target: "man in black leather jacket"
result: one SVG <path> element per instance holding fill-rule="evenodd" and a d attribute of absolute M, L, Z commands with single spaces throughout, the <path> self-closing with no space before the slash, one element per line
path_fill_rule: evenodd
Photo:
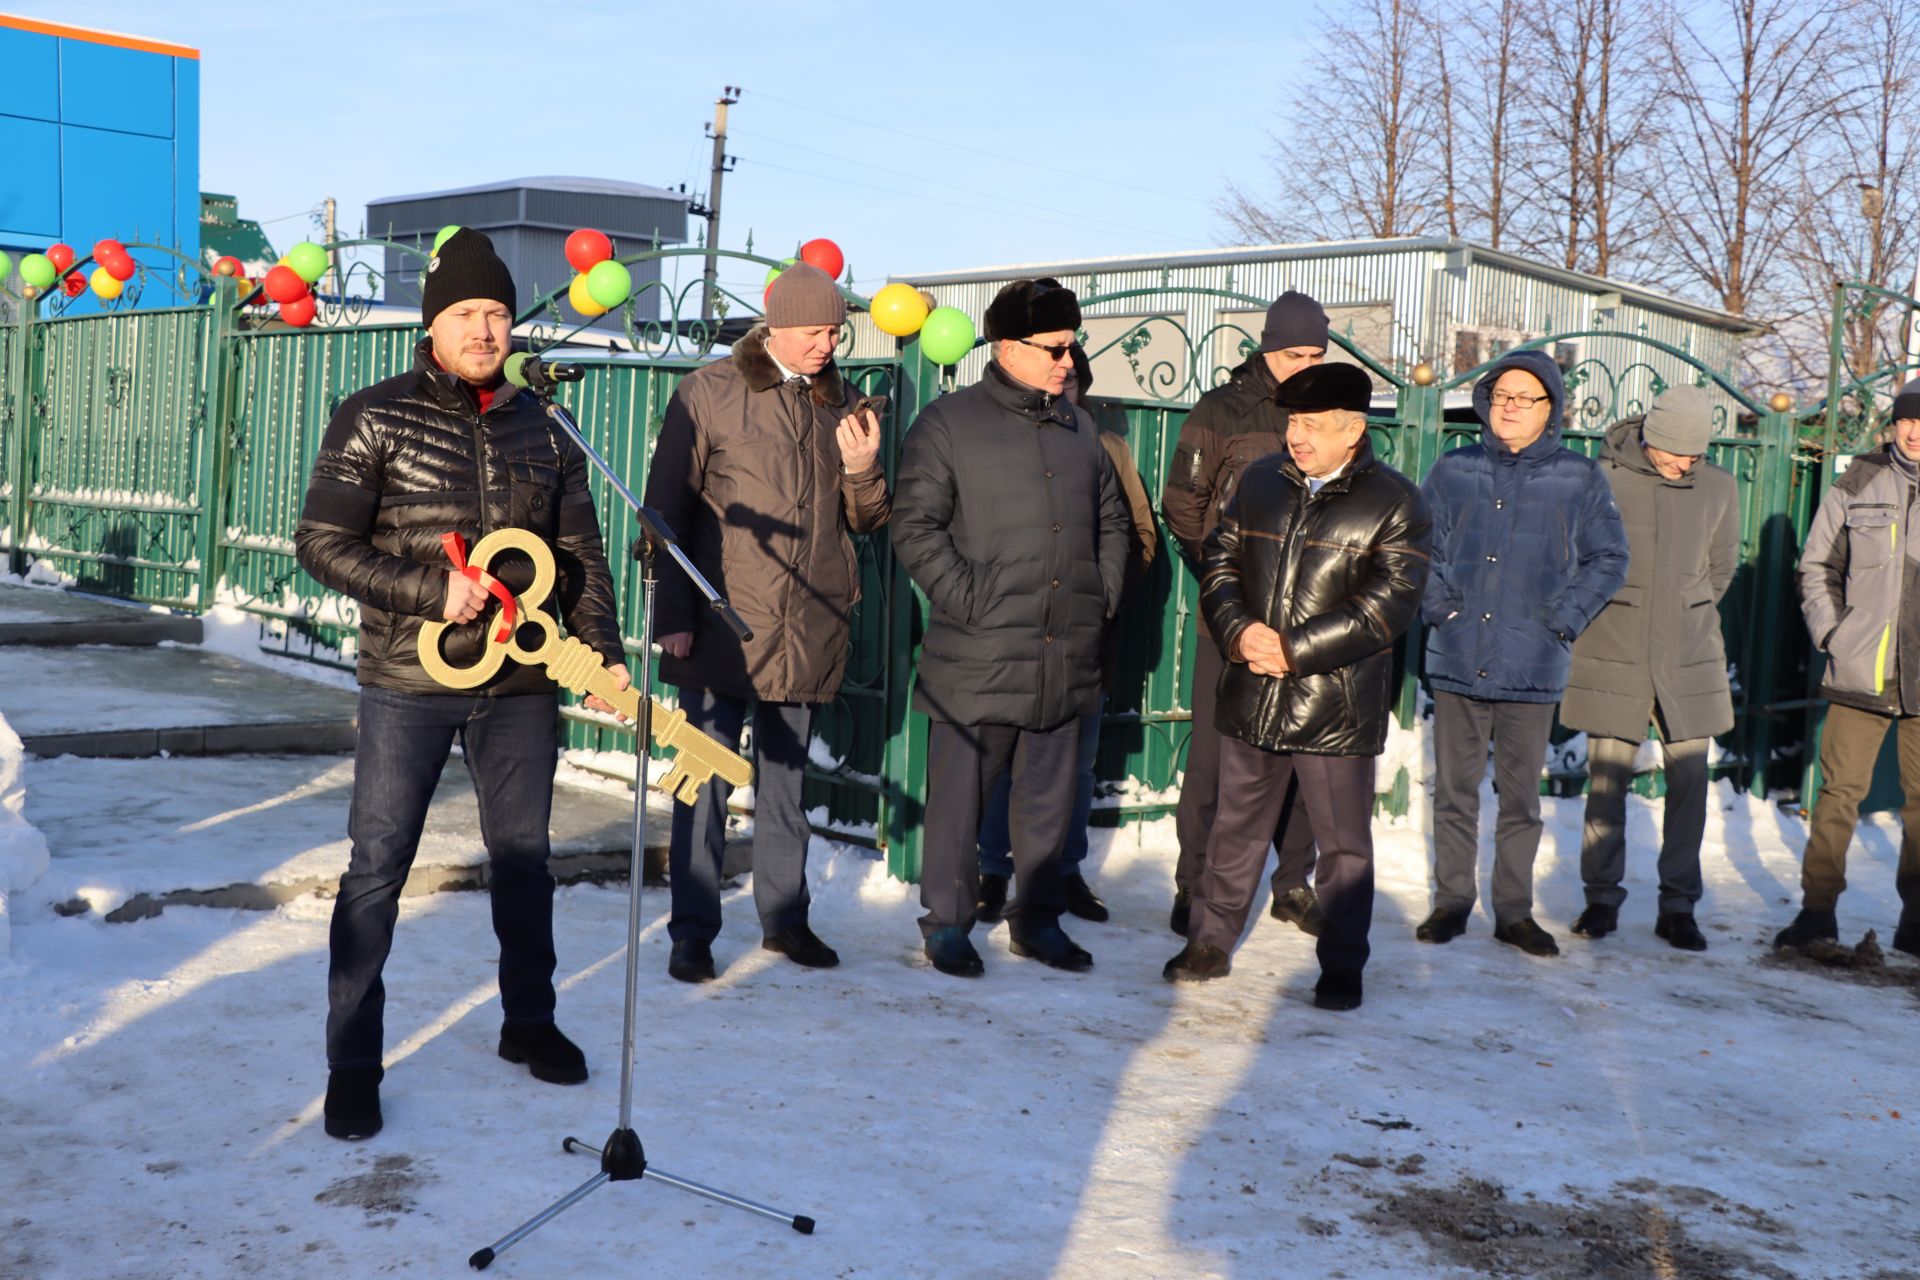
<path fill-rule="evenodd" d="M 1286 453 L 1271 455 L 1249 467 L 1219 526 L 1204 541 L 1202 610 L 1229 663 L 1218 688 L 1217 723 L 1221 734 L 1220 805 L 1193 900 L 1188 946 L 1164 968 L 1169 981 L 1198 981 L 1225 976 L 1250 907 L 1282 802 L 1296 774 L 1319 846 L 1316 886 L 1325 925 L 1316 947 L 1323 972 L 1314 996 L 1317 1007 L 1346 1011 L 1360 1005 L 1374 887 L 1371 834 L 1376 764 L 1394 698 L 1393 645 L 1415 618 L 1429 563 L 1430 521 L 1416 485 L 1375 458 L 1366 435 L 1371 379 L 1354 365 L 1309 367 L 1281 384 L 1278 401 L 1290 410 Z"/>
<path fill-rule="evenodd" d="M 552 903 L 548 832 L 556 757 L 557 695 L 544 670 L 510 661 L 485 685 L 460 693 L 436 684 L 419 663 L 418 638 L 424 621 L 448 621 L 441 652 L 455 668 L 473 664 L 485 648 L 496 591 L 522 593 L 532 584 L 532 564 L 522 553 L 494 559 L 489 572 L 468 577 L 452 564 L 442 535 L 457 532 L 469 547 L 496 528 L 534 531 L 553 549 L 560 581 L 546 609 L 599 654 L 624 687 L 623 643 L 583 456 L 531 397 L 501 380 L 515 308 L 514 281 L 484 235 L 465 228 L 448 239 L 428 266 L 421 309 L 430 335 L 418 345 L 415 370 L 357 393 L 336 409 L 316 458 L 295 540 L 299 562 L 316 580 L 360 603 L 357 673 L 361 688 L 348 869 L 342 877 L 331 924 L 325 1130 L 337 1138 L 361 1138 L 378 1131 L 384 996 L 381 972 L 391 946 L 398 900 L 451 745 L 460 740 L 474 784 L 489 865 L 504 1020 L 498 1053 L 551 1083 L 585 1081 L 584 1055 L 554 1026 Z"/>

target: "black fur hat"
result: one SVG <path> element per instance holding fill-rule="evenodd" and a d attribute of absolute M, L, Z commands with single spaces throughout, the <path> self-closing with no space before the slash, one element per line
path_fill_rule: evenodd
<path fill-rule="evenodd" d="M 1372 380 L 1358 365 L 1331 362 L 1307 367 L 1294 374 L 1279 386 L 1275 399 L 1281 406 L 1293 411 L 1307 413 L 1346 409 L 1365 414 L 1369 410 L 1372 397 Z"/>
<path fill-rule="evenodd" d="M 1083 322 L 1076 294 L 1051 277 L 1031 280 L 1016 280 L 1003 287 L 988 308 L 984 318 L 985 335 L 990 341 L 1021 339 L 1037 333 L 1077 330 Z"/>

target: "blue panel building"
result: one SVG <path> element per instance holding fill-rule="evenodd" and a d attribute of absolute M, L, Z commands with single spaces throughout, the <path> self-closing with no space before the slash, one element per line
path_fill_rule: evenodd
<path fill-rule="evenodd" d="M 167 245 L 193 261 L 199 261 L 199 52 L 167 42 L 0 14 L 0 101 L 0 152 L 14 161 L 0 180 L 0 246 L 15 259 L 64 241 L 83 259 L 99 238 Z M 170 279 L 180 264 L 169 256 L 135 251 L 136 259 Z M 141 296 L 142 305 L 177 305 L 180 300 L 167 289 L 147 288 Z"/>

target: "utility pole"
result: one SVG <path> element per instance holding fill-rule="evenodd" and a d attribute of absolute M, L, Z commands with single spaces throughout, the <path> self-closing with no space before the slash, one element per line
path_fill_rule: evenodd
<path fill-rule="evenodd" d="M 728 108 L 739 101 L 740 87 L 728 85 L 716 101 L 714 121 L 706 130 L 713 143 L 709 193 L 706 203 L 696 200 L 689 202 L 689 213 L 696 217 L 704 215 L 707 225 L 705 239 L 706 249 L 703 289 L 702 321 L 713 319 L 717 301 L 717 253 L 720 224 L 723 176 L 732 169 L 733 158 L 726 154 Z"/>
<path fill-rule="evenodd" d="M 325 278 L 327 282 L 327 291 L 337 298 L 340 293 L 337 257 L 335 251 L 331 247 L 337 239 L 337 203 L 334 197 L 328 196 L 323 200 L 323 236 L 328 249 L 329 266 Z"/>

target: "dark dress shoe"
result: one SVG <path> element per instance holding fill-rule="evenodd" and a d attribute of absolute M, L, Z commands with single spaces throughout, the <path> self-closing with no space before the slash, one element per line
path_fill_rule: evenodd
<path fill-rule="evenodd" d="M 1598 904 L 1594 904 L 1587 907 L 1571 927 L 1572 934 L 1597 941 L 1618 929 L 1618 911 L 1616 907 Z"/>
<path fill-rule="evenodd" d="M 1093 957 L 1076 944 L 1055 924 L 1010 938 L 1010 950 L 1016 956 L 1035 959 L 1050 967 L 1070 972 L 1084 972 L 1092 967 Z"/>
<path fill-rule="evenodd" d="M 974 915 L 976 923 L 992 925 L 1002 920 L 1008 893 L 1009 878 L 1001 875 L 985 874 L 980 876 Z"/>
<path fill-rule="evenodd" d="M 807 924 L 801 923 L 763 939 L 762 949 L 784 955 L 799 966 L 810 968 L 832 968 L 840 963 L 838 954 L 815 935 Z"/>
<path fill-rule="evenodd" d="M 1676 949 L 1699 952 L 1706 950 L 1708 945 L 1691 912 L 1673 912 L 1659 914 L 1655 928 L 1656 936 L 1666 941 Z"/>
<path fill-rule="evenodd" d="M 1170 982 L 1203 982 L 1227 976 L 1231 971 L 1231 959 L 1228 953 L 1212 945 L 1190 941 L 1184 949 L 1167 962 L 1163 969 L 1163 977 Z"/>
<path fill-rule="evenodd" d="M 983 961 L 963 930 L 951 927 L 937 930 L 925 939 L 924 952 L 935 969 L 950 976 L 977 977 L 984 973 Z"/>
<path fill-rule="evenodd" d="M 341 1140 L 357 1140 L 373 1136 L 381 1130 L 383 1123 L 379 1100 L 379 1086 L 384 1074 L 382 1067 L 375 1066 L 359 1068 L 335 1068 L 330 1071 L 324 1107 L 324 1128 L 328 1135 Z"/>
<path fill-rule="evenodd" d="M 1466 932 L 1468 913 L 1436 908 L 1416 927 L 1415 936 L 1418 941 L 1430 943 L 1445 943 Z"/>
<path fill-rule="evenodd" d="M 1775 936 L 1773 943 L 1774 948 L 1797 948 L 1806 946 L 1815 941 L 1838 941 L 1838 935 L 1836 914 L 1832 909 L 1822 910 L 1803 908 L 1789 925 Z"/>
<path fill-rule="evenodd" d="M 1178 936 L 1187 937 L 1189 928 L 1191 899 L 1187 890 L 1177 890 L 1173 903 L 1169 919 L 1169 929 Z"/>
<path fill-rule="evenodd" d="M 589 1077 L 582 1051 L 551 1023 L 534 1024 L 506 1024 L 502 1026 L 498 1050 L 499 1056 L 509 1062 L 527 1065 L 533 1077 L 544 1082 L 563 1085 L 583 1084 Z"/>
<path fill-rule="evenodd" d="M 1274 896 L 1270 905 L 1270 914 L 1274 919 L 1295 924 L 1303 933 L 1316 938 L 1321 935 L 1324 921 L 1313 889 L 1302 886 Z"/>
<path fill-rule="evenodd" d="M 1517 947 L 1527 954 L 1538 957 L 1559 956 L 1559 950 L 1555 939 L 1535 922 L 1530 916 L 1506 925 L 1495 927 L 1495 938 L 1500 942 Z"/>
<path fill-rule="evenodd" d="M 671 977 L 679 981 L 689 983 L 700 983 L 713 981 L 717 977 L 709 942 L 689 939 L 673 942 L 667 971 Z"/>
<path fill-rule="evenodd" d="M 1363 987 L 1361 973 L 1345 971 L 1329 971 L 1323 973 L 1316 985 L 1313 1003 L 1316 1008 L 1332 1011 L 1350 1011 L 1359 1008 L 1363 1001 Z"/>
<path fill-rule="evenodd" d="M 1892 948 L 1920 959 L 1920 921 L 1907 922 L 1903 920 L 1896 928 L 1891 944 Z"/>
<path fill-rule="evenodd" d="M 1078 918 L 1093 922 L 1105 922 L 1111 917 L 1107 906 L 1093 892 L 1082 875 L 1071 875 L 1062 878 L 1061 885 L 1066 910 Z"/>

